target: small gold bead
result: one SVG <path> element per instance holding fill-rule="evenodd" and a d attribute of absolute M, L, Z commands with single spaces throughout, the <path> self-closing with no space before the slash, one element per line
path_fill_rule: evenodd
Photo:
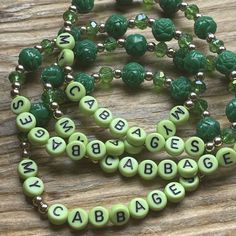
<path fill-rule="evenodd" d="M 69 83 L 74 80 L 74 78 L 71 74 L 67 74 L 65 77 L 65 82 L 68 83 Z"/>
<path fill-rule="evenodd" d="M 73 12 L 77 12 L 77 7 L 75 5 L 71 5 L 69 8 L 69 10 Z"/>
<path fill-rule="evenodd" d="M 206 39 L 208 43 L 212 42 L 215 38 L 215 35 L 212 33 L 210 33 L 208 34 Z"/>
<path fill-rule="evenodd" d="M 105 48 L 104 44 L 103 43 L 99 43 L 97 44 L 98 52 L 104 52 Z"/>
<path fill-rule="evenodd" d="M 188 3 L 183 2 L 179 5 L 179 9 L 182 11 L 185 11 L 188 6 Z"/>
<path fill-rule="evenodd" d="M 173 58 L 175 54 L 175 50 L 172 48 L 168 48 L 167 55 L 169 58 Z"/>
<path fill-rule="evenodd" d="M 72 68 L 70 66 L 66 66 L 64 69 L 64 70 L 66 74 L 70 74 L 72 72 Z"/>
<path fill-rule="evenodd" d="M 153 23 L 156 21 L 154 20 L 156 19 L 150 18 L 148 20 L 148 26 L 151 27 L 152 27 Z"/>
<path fill-rule="evenodd" d="M 174 37 L 177 41 L 180 37 L 181 37 L 182 33 L 181 31 L 176 31 Z"/>
<path fill-rule="evenodd" d="M 50 105 L 50 107 L 54 112 L 54 110 L 58 110 L 59 106 L 60 105 L 56 102 L 52 102 Z"/>
<path fill-rule="evenodd" d="M 195 50 L 196 48 L 197 47 L 193 44 L 189 44 L 188 47 L 189 50 Z"/>
<path fill-rule="evenodd" d="M 172 80 L 171 78 L 167 78 L 164 82 L 164 84 L 165 88 L 169 88 L 171 86 Z"/>
<path fill-rule="evenodd" d="M 196 93 L 192 92 L 191 92 L 189 96 L 190 100 L 195 101 L 198 99 L 198 95 Z"/>

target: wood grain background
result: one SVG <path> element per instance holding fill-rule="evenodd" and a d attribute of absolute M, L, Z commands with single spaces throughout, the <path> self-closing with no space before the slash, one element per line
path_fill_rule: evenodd
<path fill-rule="evenodd" d="M 45 219 L 41 219 L 35 209 L 26 200 L 22 193 L 22 188 L 16 172 L 16 167 L 20 160 L 20 154 L 19 144 L 16 138 L 15 117 L 9 109 L 10 100 L 9 96 L 10 86 L 7 77 L 9 72 L 15 67 L 20 49 L 35 45 L 44 38 L 54 38 L 63 23 L 62 16 L 70 1 L 62 0 L 55 1 L 47 0 L 0 0 L 0 125 L 0 235 L 85 235 L 89 236 L 132 235 L 163 235 L 167 236 L 226 235 L 236 235 L 236 183 L 235 168 L 231 170 L 222 170 L 216 175 L 204 180 L 198 191 L 189 195 L 180 205 L 169 205 L 166 210 L 160 213 L 151 213 L 144 221 L 131 221 L 126 227 L 116 228 L 111 226 L 101 230 L 87 229 L 81 232 L 71 232 L 67 226 L 53 227 Z M 85 160 L 75 164 L 65 157 L 51 158 L 42 150 L 38 149 L 33 151 L 33 159 L 37 161 L 40 169 L 40 174 L 46 186 L 45 198 L 48 203 L 54 203 L 59 202 L 65 204 L 70 208 L 75 207 L 83 207 L 87 209 L 100 204 L 108 207 L 116 203 L 126 203 L 134 197 L 138 196 L 143 197 L 151 190 L 156 189 L 164 184 L 159 179 L 146 183 L 139 178 L 125 179 L 117 175 L 104 175 L 99 167 Z M 153 131 L 155 123 L 161 119 L 167 117 L 169 109 L 174 105 L 168 94 L 157 94 L 151 89 L 151 85 L 147 83 L 138 91 L 127 90 L 120 81 L 116 81 L 111 88 L 98 88 L 95 95 L 104 107 L 110 108 L 116 116 L 120 116 L 127 119 L 131 125 L 137 124 L 149 131 Z M 218 24 L 217 36 L 224 41 L 227 48 L 236 51 L 236 0 L 208 0 L 194 1 L 199 5 L 202 14 L 213 16 Z M 211 114 L 221 122 L 222 127 L 228 126 L 224 115 L 224 107 L 232 96 L 228 94 L 225 81 L 219 74 L 215 73 L 206 79 L 208 89 L 204 97 L 209 102 Z M 136 3 L 132 7 L 120 10 L 115 7 L 114 1 L 104 0 L 98 0 L 93 13 L 79 16 L 79 24 L 82 25 L 90 19 L 96 19 L 100 22 L 104 22 L 111 13 L 116 11 L 131 17 L 142 11 L 153 17 L 161 16 L 160 8 L 156 6 L 151 10 L 144 9 L 140 3 Z M 91 120 L 83 119 L 73 105 L 64 107 L 65 112 L 76 120 L 77 129 L 86 133 L 91 138 L 100 138 L 104 140 L 109 136 L 101 129 L 97 128 Z M 106 55 L 100 55 L 95 65 L 88 69 L 89 72 L 97 72 L 101 65 L 113 66 L 119 68 L 132 59 L 125 55 L 121 48 L 114 53 Z M 153 71 L 162 70 L 172 76 L 180 75 L 175 69 L 169 58 L 157 59 L 148 52 L 140 62 Z M 35 101 L 39 99 L 42 89 L 37 76 L 28 82 L 23 92 Z M 189 22 L 184 18 L 182 13 L 178 13 L 174 19 L 178 29 L 191 33 L 193 22 Z M 178 133 L 182 138 L 194 134 L 194 125 L 197 121 L 191 121 L 189 125 L 181 128 Z M 152 156 L 145 153 L 137 157 L 141 159 L 150 158 L 157 160 L 166 157 L 166 154 Z M 194 39 L 194 43 L 206 53 L 208 49 L 205 42 Z M 153 40 L 149 29 L 144 32 L 149 41 Z M 56 57 L 47 59 L 46 64 L 52 63 Z"/>

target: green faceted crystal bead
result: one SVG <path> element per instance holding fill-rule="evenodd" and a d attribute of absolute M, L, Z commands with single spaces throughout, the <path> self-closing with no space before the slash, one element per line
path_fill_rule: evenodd
<path fill-rule="evenodd" d="M 11 83 L 13 83 L 17 82 L 21 84 L 23 84 L 25 82 L 25 78 L 26 79 L 24 74 L 16 71 L 14 71 L 10 73 L 8 78 Z"/>
<path fill-rule="evenodd" d="M 219 50 L 221 46 L 224 46 L 224 42 L 223 41 L 218 39 L 216 39 L 212 40 L 209 44 L 209 50 L 214 53 L 218 53 L 221 51 Z"/>
<path fill-rule="evenodd" d="M 93 36 L 97 34 L 99 30 L 99 26 L 97 22 L 93 21 L 91 21 L 87 24 L 86 29 L 87 29 L 87 33 L 88 35 L 92 35 Z"/>
<path fill-rule="evenodd" d="M 118 14 L 112 14 L 107 20 L 105 24 L 105 30 L 108 34 L 108 35 L 113 37 L 117 39 L 118 38 L 122 37 L 126 32 L 128 27 L 128 23 L 127 19 L 123 16 Z"/>
<path fill-rule="evenodd" d="M 206 83 L 205 85 L 204 81 L 200 80 L 194 80 L 192 83 L 192 91 L 198 94 L 203 94 L 206 90 Z"/>
<path fill-rule="evenodd" d="M 213 19 L 212 17 L 206 16 L 201 16 L 195 21 L 194 28 L 195 34 L 201 39 L 206 39 L 209 33 L 215 34 L 213 33 L 215 33 L 217 29 L 217 25 Z"/>
<path fill-rule="evenodd" d="M 38 69 L 42 63 L 42 57 L 40 53 L 37 49 L 33 48 L 26 48 L 22 50 L 19 55 L 19 61 L 18 59 L 19 64 L 23 66 L 26 71 L 34 71 Z"/>
<path fill-rule="evenodd" d="M 72 23 L 76 23 L 75 22 L 77 18 L 77 16 L 76 12 L 75 12 L 68 10 L 64 12 L 63 17 L 64 21 L 68 21 Z"/>
<path fill-rule="evenodd" d="M 181 71 L 185 71 L 184 62 L 184 60 L 186 56 L 189 52 L 189 49 L 187 47 L 183 47 L 176 51 L 175 55 L 174 53 L 173 61 L 177 69 Z"/>
<path fill-rule="evenodd" d="M 59 88 L 54 88 L 56 89 L 51 89 L 47 90 L 42 93 L 41 98 L 45 105 L 45 106 L 49 106 L 50 103 L 54 101 L 58 103 L 59 104 L 64 104 L 67 99 L 65 92 L 65 91 Z"/>
<path fill-rule="evenodd" d="M 207 59 L 206 70 L 211 73 L 211 72 L 215 71 L 216 67 L 216 57 L 212 55 L 209 55 L 205 58 Z"/>
<path fill-rule="evenodd" d="M 86 90 L 86 94 L 91 94 L 94 90 L 95 86 L 95 82 L 94 77 L 91 76 L 85 73 L 81 72 L 74 74 L 74 79 L 75 81 L 80 83 L 84 86 Z"/>
<path fill-rule="evenodd" d="M 123 82 L 130 87 L 137 87 L 144 81 L 145 77 L 145 70 L 143 66 L 137 63 L 133 62 L 126 64 L 123 69 L 122 78 Z"/>
<path fill-rule="evenodd" d="M 190 34 L 186 33 L 182 33 L 182 34 L 179 39 L 178 42 L 180 48 L 187 47 L 193 40 L 193 36 Z"/>
<path fill-rule="evenodd" d="M 231 144 L 235 143 L 236 139 L 236 133 L 235 129 L 231 128 L 225 128 L 222 130 L 222 134 L 221 135 L 223 143 L 227 144 Z"/>
<path fill-rule="evenodd" d="M 193 4 L 189 4 L 191 5 L 188 5 L 184 13 L 185 13 L 185 17 L 190 20 L 193 20 L 195 18 L 196 14 L 200 13 L 199 12 L 199 9 L 197 5 Z"/>
<path fill-rule="evenodd" d="M 102 82 L 106 84 L 108 84 L 112 82 L 113 78 L 113 70 L 109 67 L 103 67 L 99 70 L 99 74 Z"/>
<path fill-rule="evenodd" d="M 236 98 L 233 99 L 227 104 L 225 112 L 227 117 L 230 122 L 236 122 Z"/>
<path fill-rule="evenodd" d="M 175 31 L 175 27 L 172 21 L 168 18 L 162 18 L 155 20 L 155 21 L 152 26 L 152 31 L 153 35 L 157 41 L 170 41 L 174 36 Z"/>
<path fill-rule="evenodd" d="M 193 113 L 200 116 L 206 109 L 207 111 L 208 105 L 207 101 L 202 99 L 198 99 L 198 100 L 194 102 L 194 105 L 192 109 L 191 110 Z"/>
<path fill-rule="evenodd" d="M 105 41 L 104 43 L 106 51 L 111 52 L 115 50 L 117 46 L 117 40 L 116 42 L 115 38 L 111 37 L 108 37 Z"/>
<path fill-rule="evenodd" d="M 236 80 L 234 80 L 230 82 L 228 86 L 228 89 L 231 93 L 236 94 Z"/>
<path fill-rule="evenodd" d="M 139 14 L 135 17 L 135 26 L 140 29 L 142 29 L 142 30 L 147 28 L 148 24 L 148 17 L 145 15 L 147 14 L 141 13 Z"/>
<path fill-rule="evenodd" d="M 166 78 L 165 74 L 161 71 L 160 71 L 156 73 L 155 74 L 153 78 L 154 89 L 158 92 L 161 92 L 165 87 L 165 82 Z"/>
<path fill-rule="evenodd" d="M 126 38 L 124 46 L 126 50 L 127 54 L 128 54 L 134 57 L 140 57 L 144 55 L 146 53 L 147 49 L 147 43 L 146 39 L 143 35 L 137 34 L 131 34 Z"/>
<path fill-rule="evenodd" d="M 90 12 L 93 8 L 94 6 L 94 0 L 72 0 L 72 5 L 75 5 L 76 6 L 79 13 L 86 13 Z"/>
<path fill-rule="evenodd" d="M 154 51 L 156 56 L 160 58 L 165 56 L 168 50 L 168 47 L 166 43 L 165 42 L 162 42 L 158 43 L 155 47 L 155 51 Z"/>
<path fill-rule="evenodd" d="M 75 41 L 77 41 L 81 39 L 81 35 L 80 30 L 77 26 L 72 25 L 71 28 L 70 34 L 73 36 Z M 65 28 L 61 28 L 58 33 L 59 36 L 61 33 L 65 32 Z"/>
<path fill-rule="evenodd" d="M 42 40 L 41 44 L 43 51 L 47 54 L 51 54 L 53 51 L 55 47 L 55 43 L 52 41 L 48 39 L 43 39 L 45 40 Z"/>
<path fill-rule="evenodd" d="M 167 15 L 171 15 L 178 11 L 179 10 L 179 6 L 182 2 L 182 0 L 160 0 L 160 3 L 159 1 L 160 6 Z"/>
<path fill-rule="evenodd" d="M 204 118 L 198 122 L 196 129 L 196 135 L 201 138 L 206 142 L 211 141 L 216 137 L 221 135 L 221 131 L 219 122 L 214 119 L 210 117 L 206 117 Z"/>

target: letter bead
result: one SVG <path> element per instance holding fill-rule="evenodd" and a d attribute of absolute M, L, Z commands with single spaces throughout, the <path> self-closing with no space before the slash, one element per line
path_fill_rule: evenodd
<path fill-rule="evenodd" d="M 66 148 L 66 144 L 64 140 L 65 139 L 63 139 L 59 137 L 51 137 L 48 141 L 47 146 L 46 144 L 46 149 L 47 153 L 51 155 L 52 156 L 56 156 L 60 155 L 64 153 Z"/>
<path fill-rule="evenodd" d="M 95 207 L 89 211 L 89 220 L 90 224 L 97 228 L 99 228 L 103 227 L 107 225 L 109 221 L 109 211 L 105 208 L 100 206 L 96 206 L 98 207 Z"/>
<path fill-rule="evenodd" d="M 185 151 L 188 152 L 186 153 L 192 157 L 199 157 L 203 154 L 205 150 L 205 146 L 204 142 L 201 138 L 197 137 L 190 137 L 185 143 Z"/>
<path fill-rule="evenodd" d="M 181 154 L 182 152 L 183 154 L 184 148 L 184 142 L 181 138 L 176 136 L 173 136 L 167 139 L 165 144 L 166 152 L 171 155 L 173 156 L 177 156 Z"/>
<path fill-rule="evenodd" d="M 14 114 L 19 114 L 24 112 L 28 112 L 29 111 L 31 107 L 31 103 L 30 103 L 29 99 L 23 96 L 17 96 L 12 100 L 11 105 L 11 109 Z"/>
<path fill-rule="evenodd" d="M 42 180 L 37 177 L 30 177 L 26 179 L 23 184 L 23 191 L 25 195 L 29 197 L 33 197 L 38 196 L 42 194 L 44 190 L 44 185 L 42 181 Z"/>
<path fill-rule="evenodd" d="M 169 139 L 167 138 L 174 136 L 176 132 L 176 127 L 174 123 L 172 121 L 168 120 L 163 120 L 159 122 L 156 127 L 156 131 L 162 135 L 165 139 Z"/>
<path fill-rule="evenodd" d="M 35 177 L 37 175 L 38 171 L 38 167 L 37 165 L 33 160 L 29 159 L 25 159 L 21 161 L 18 166 L 17 171 L 18 169 L 18 173 L 20 177 L 20 178 L 24 180 L 30 177 Z"/>
<path fill-rule="evenodd" d="M 71 50 L 73 49 L 75 45 L 75 41 L 73 36 L 70 34 L 66 32 L 67 33 L 63 33 L 59 35 L 58 36 L 56 40 L 56 44 L 58 48 L 63 49 L 71 49 Z"/>
<path fill-rule="evenodd" d="M 127 131 L 127 135 L 126 138 L 128 142 L 132 145 L 137 146 L 142 146 L 145 142 L 146 137 L 147 135 L 143 128 L 137 127 L 132 127 Z"/>
<path fill-rule="evenodd" d="M 76 132 L 74 133 L 69 137 L 68 142 L 69 143 L 75 141 L 79 141 L 81 142 L 86 146 L 88 142 L 88 139 L 85 134 L 84 134 L 80 132 Z"/>
<path fill-rule="evenodd" d="M 178 172 L 177 165 L 174 161 L 170 160 L 163 160 L 159 163 L 158 168 L 158 172 L 159 176 L 165 180 L 170 180 L 176 177 L 176 176 Z"/>
<path fill-rule="evenodd" d="M 190 178 L 186 178 L 180 177 L 179 179 L 179 183 L 185 188 L 186 192 L 190 192 L 194 191 L 198 188 L 200 181 L 198 176 L 197 175 L 195 176 Z"/>
<path fill-rule="evenodd" d="M 67 138 L 71 136 L 74 133 L 75 129 L 75 123 L 70 119 L 66 117 L 60 119 L 56 122 L 55 126 L 55 130 L 58 135 L 63 138 Z"/>
<path fill-rule="evenodd" d="M 140 163 L 138 168 L 138 172 L 141 178 L 143 178 L 145 180 L 150 180 L 154 179 L 157 175 L 158 171 L 158 167 L 156 163 L 154 161 L 150 160 L 145 160 Z"/>
<path fill-rule="evenodd" d="M 236 164 L 236 151 L 235 151 L 231 148 L 227 147 L 223 147 L 225 148 L 221 148 L 216 154 L 216 157 L 220 166 L 227 167 L 228 167 L 232 166 Z"/>
<path fill-rule="evenodd" d="M 50 206 L 48 210 L 48 218 L 51 223 L 55 225 L 61 225 L 65 223 L 67 221 L 68 217 L 68 210 L 64 205 L 60 204 L 54 204 Z"/>
<path fill-rule="evenodd" d="M 173 203 L 177 203 L 183 200 L 185 196 L 185 190 L 184 188 L 180 183 L 176 182 L 169 182 L 171 183 L 167 184 L 164 190 L 165 193 L 167 197 L 168 201 L 169 201 Z"/>
<path fill-rule="evenodd" d="M 70 101 L 77 102 L 81 100 L 86 94 L 86 92 L 85 88 L 81 83 L 74 81 L 75 82 L 70 82 L 67 86 L 65 90 L 67 96 Z"/>
<path fill-rule="evenodd" d="M 110 110 L 105 108 L 100 108 L 95 112 L 94 116 L 95 122 L 98 126 L 105 128 L 109 127 L 110 124 L 113 118 L 113 116 Z"/>
<path fill-rule="evenodd" d="M 110 131 L 113 136 L 113 137 L 117 138 L 121 138 L 121 137 L 125 136 L 129 128 L 128 122 L 125 120 L 121 118 L 117 118 L 113 119 L 113 120 L 110 125 Z"/>
<path fill-rule="evenodd" d="M 119 204 L 112 206 L 112 208 L 110 210 L 110 219 L 113 224 L 119 226 L 126 224 L 129 221 L 130 217 L 130 213 L 128 207 L 125 207 L 127 206 L 120 204 Z"/>
<path fill-rule="evenodd" d="M 125 148 L 125 152 L 126 152 L 130 154 L 134 154 L 132 155 L 140 153 L 143 149 L 143 146 L 134 146 L 127 142 L 127 140 L 125 140 L 124 143 Z"/>
<path fill-rule="evenodd" d="M 171 122 L 172 121 L 175 125 L 182 125 L 186 123 L 189 119 L 189 111 L 183 106 L 175 106 L 175 107 L 171 109 L 169 117 Z"/>
<path fill-rule="evenodd" d="M 34 115 L 28 112 L 24 112 L 22 113 L 21 113 L 17 116 L 16 121 L 17 128 L 22 132 L 28 132 L 36 126 L 36 119 Z"/>
<path fill-rule="evenodd" d="M 113 173 L 117 171 L 119 164 L 119 159 L 120 158 L 116 157 L 110 155 L 107 155 L 106 157 L 102 159 L 99 163 L 102 170 L 107 173 Z"/>
<path fill-rule="evenodd" d="M 122 175 L 126 177 L 132 177 L 137 174 L 138 170 L 138 164 L 137 160 L 132 157 L 126 157 L 122 158 L 119 164 L 119 170 Z"/>
<path fill-rule="evenodd" d="M 87 154 L 91 160 L 96 161 L 98 161 L 105 157 L 106 153 L 106 147 L 104 143 L 99 140 L 94 140 L 90 142 L 87 145 L 86 150 Z"/>
<path fill-rule="evenodd" d="M 68 217 L 67 221 L 70 227 L 75 230 L 81 230 L 85 228 L 87 226 L 88 222 L 88 214 L 84 209 L 80 208 L 76 208 L 74 209 L 69 211 L 68 216 Z"/>
<path fill-rule="evenodd" d="M 82 142 L 78 141 L 73 141 L 68 144 L 66 148 L 66 152 L 70 159 L 74 160 L 72 161 L 77 161 L 82 159 L 85 156 L 86 152 L 86 148 L 84 144 Z"/>
<path fill-rule="evenodd" d="M 75 59 L 74 52 L 72 50 L 68 49 L 63 49 L 59 55 L 58 58 L 58 65 L 61 67 L 72 66 L 74 63 L 74 57 Z"/>
<path fill-rule="evenodd" d="M 29 133 L 28 134 L 28 138 L 30 142 L 31 143 L 35 145 L 43 145 L 47 143 L 50 137 L 48 131 L 45 129 L 40 127 L 36 127 L 32 129 L 31 129 Z"/>
<path fill-rule="evenodd" d="M 161 151 L 165 146 L 165 141 L 164 137 L 160 134 L 156 133 L 150 133 L 152 134 L 148 134 L 145 141 L 145 145 L 147 149 L 147 150 L 153 153 L 157 153 Z"/>
<path fill-rule="evenodd" d="M 131 217 L 133 217 L 135 219 L 142 219 L 146 217 L 149 211 L 149 207 L 147 201 L 145 199 L 141 198 L 136 198 L 131 200 L 128 206 Z"/>
<path fill-rule="evenodd" d="M 198 159 L 198 164 L 199 170 L 202 174 L 207 175 L 209 175 L 215 172 L 218 168 L 218 162 L 215 156 L 214 156 L 210 154 L 206 154 L 202 156 L 201 156 L 199 160 Z"/>
<path fill-rule="evenodd" d="M 96 99 L 94 97 L 90 96 L 86 96 L 84 97 L 80 100 L 79 107 L 80 112 L 81 112 L 86 115 L 91 115 L 95 113 L 98 108 L 98 103 Z"/>
<path fill-rule="evenodd" d="M 155 191 L 150 192 L 147 197 L 147 202 L 149 206 L 150 209 L 154 211 L 160 211 L 166 207 L 167 203 L 167 198 L 163 191 L 157 190 L 153 190 Z"/>
<path fill-rule="evenodd" d="M 185 178 L 189 178 L 193 177 L 197 174 L 198 170 L 198 166 L 196 161 L 189 158 L 187 158 L 180 160 L 178 163 L 178 169 L 179 175 Z"/>
<path fill-rule="evenodd" d="M 108 140 L 108 142 L 107 140 L 105 144 L 106 146 L 107 154 L 114 156 L 120 156 L 124 153 L 125 149 L 125 146 L 123 141 L 119 140 Z"/>

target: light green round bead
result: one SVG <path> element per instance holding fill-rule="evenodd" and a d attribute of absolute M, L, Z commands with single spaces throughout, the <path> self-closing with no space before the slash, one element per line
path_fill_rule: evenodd
<path fill-rule="evenodd" d="M 74 133 L 75 129 L 75 124 L 70 118 L 64 117 L 65 118 L 61 118 L 56 122 L 55 126 L 55 130 L 58 135 L 63 138 L 67 138 L 71 136 Z"/>
<path fill-rule="evenodd" d="M 185 151 L 188 152 L 186 153 L 192 157 L 199 157 L 203 154 L 205 150 L 205 146 L 204 142 L 201 138 L 197 137 L 190 137 L 185 143 Z"/>
<path fill-rule="evenodd" d="M 107 155 L 106 157 L 102 159 L 99 163 L 102 170 L 107 173 L 113 173 L 117 171 L 119 164 L 119 159 L 118 157 L 114 157 L 110 155 Z"/>
<path fill-rule="evenodd" d="M 44 190 L 44 185 L 42 181 L 42 180 L 37 177 L 30 177 L 26 179 L 23 184 L 23 191 L 25 195 L 29 197 L 33 197 L 38 196 L 42 194 Z"/>
<path fill-rule="evenodd" d="M 107 154 L 114 156 L 120 156 L 124 153 L 125 149 L 125 146 L 123 141 L 119 140 L 109 140 L 105 143 Z"/>
<path fill-rule="evenodd" d="M 124 119 L 120 118 L 115 118 L 110 124 L 110 131 L 113 136 L 113 137 L 118 138 L 120 138 L 126 135 L 129 128 L 128 122 Z"/>
<path fill-rule="evenodd" d="M 91 115 L 95 113 L 98 108 L 98 103 L 96 99 L 94 97 L 90 96 L 86 96 L 84 97 L 80 100 L 79 107 L 80 112 L 81 112 L 86 115 Z"/>
<path fill-rule="evenodd" d="M 70 34 L 66 32 L 61 34 L 60 33 L 57 37 L 56 42 L 57 47 L 61 49 L 70 49 L 72 50 L 75 46 L 75 42 L 74 37 Z"/>
<path fill-rule="evenodd" d="M 157 153 L 161 151 L 165 146 L 165 141 L 164 137 L 160 134 L 156 133 L 151 133 L 149 134 L 148 134 L 145 141 L 145 145 L 148 151 L 155 153 Z"/>
<path fill-rule="evenodd" d="M 19 114 L 24 112 L 28 112 L 29 111 L 31 107 L 31 103 L 30 103 L 29 99 L 23 96 L 17 96 L 12 100 L 11 105 L 11 111 L 15 114 Z"/>
<path fill-rule="evenodd" d="M 160 211 L 166 207 L 167 203 L 167 198 L 163 191 L 157 190 L 155 190 L 151 192 L 147 195 L 147 202 L 149 206 L 150 209 L 154 211 Z"/>
<path fill-rule="evenodd" d="M 190 115 L 189 116 L 189 111 L 183 106 L 175 106 L 175 107 L 171 109 L 169 116 L 170 121 L 172 121 L 175 125 L 179 126 L 177 125 L 182 125 L 186 123 L 189 119 Z"/>
<path fill-rule="evenodd" d="M 24 180 L 30 177 L 35 177 L 37 175 L 38 171 L 38 167 L 37 165 L 33 160 L 29 159 L 25 159 L 21 161 L 18 165 L 18 166 L 17 170 L 20 177 L 20 178 Z"/>
<path fill-rule="evenodd" d="M 209 175 L 215 172 L 218 168 L 218 162 L 215 156 L 214 156 L 210 154 L 206 154 L 202 156 L 201 156 L 199 160 L 198 159 L 198 164 L 199 170 L 202 174 L 207 175 Z"/>
<path fill-rule="evenodd" d="M 73 102 L 77 102 L 81 100 L 86 94 L 86 92 L 85 88 L 81 83 L 74 81 L 72 82 L 70 82 L 67 86 L 65 90 L 67 96 L 69 100 Z"/>
<path fill-rule="evenodd" d="M 81 230 L 85 228 L 87 226 L 88 222 L 88 214 L 84 209 L 80 208 L 76 208 L 74 209 L 69 211 L 67 221 L 70 227 L 75 230 Z"/>
<path fill-rule="evenodd" d="M 40 127 L 36 127 L 32 129 L 31 129 L 29 133 L 28 134 L 28 138 L 30 142 L 31 143 L 35 145 L 43 145 L 47 143 L 50 137 L 48 131 L 45 129 Z"/>
<path fill-rule="evenodd" d="M 47 215 L 50 222 L 55 225 L 61 225 L 65 223 L 67 221 L 68 217 L 68 210 L 64 205 L 60 204 L 54 204 L 49 207 Z"/>
<path fill-rule="evenodd" d="M 126 177 L 132 177 L 136 175 L 138 171 L 138 164 L 137 160 L 132 157 L 125 157 L 121 159 L 119 163 L 119 170 L 122 175 Z"/>
<path fill-rule="evenodd" d="M 51 137 L 48 141 L 46 146 L 46 150 L 48 154 L 52 156 L 56 156 L 60 155 L 64 153 L 66 148 L 66 144 L 64 140 L 60 137 Z"/>
<path fill-rule="evenodd" d="M 174 123 L 172 121 L 168 120 L 163 120 L 159 122 L 156 127 L 156 131 L 162 135 L 165 139 L 169 139 L 167 138 L 174 136 L 176 132 L 176 127 Z"/>
<path fill-rule="evenodd" d="M 84 144 L 82 142 L 78 141 L 73 141 L 68 144 L 66 148 L 66 152 L 70 159 L 74 160 L 72 161 L 77 161 L 82 159 L 85 156 L 86 152 L 86 148 Z"/>
<path fill-rule="evenodd" d="M 122 204 L 118 204 L 113 206 L 112 207 L 110 210 L 110 219 L 113 224 L 119 226 L 126 224 L 129 221 L 130 217 L 130 213 L 128 207 Z"/>
<path fill-rule="evenodd" d="M 88 139 L 85 134 L 84 134 L 80 132 L 76 132 L 74 133 L 69 137 L 68 142 L 69 143 L 75 141 L 79 141 L 81 142 L 86 146 L 88 142 Z"/>
<path fill-rule="evenodd" d="M 173 203 L 177 203 L 183 200 L 185 196 L 185 190 L 184 188 L 180 183 L 176 182 L 169 182 L 171 183 L 167 184 L 164 190 L 165 193 L 167 197 L 168 201 L 169 201 Z"/>
<path fill-rule="evenodd" d="M 94 119 L 96 124 L 101 127 L 105 128 L 109 127 L 110 123 L 112 122 L 113 116 L 110 110 L 105 108 L 99 108 L 94 114 Z"/>
<path fill-rule="evenodd" d="M 185 148 L 184 142 L 181 138 L 176 136 L 173 136 L 171 137 L 166 140 L 165 147 L 167 153 L 173 156 L 177 156 L 183 153 L 184 151 L 184 146 Z"/>
<path fill-rule="evenodd" d="M 36 119 L 34 115 L 28 112 L 25 112 L 21 113 L 17 116 L 16 121 L 17 128 L 22 132 L 27 132 L 34 128 L 36 125 Z"/>
<path fill-rule="evenodd" d="M 71 50 L 69 49 L 63 49 L 59 55 L 58 58 L 58 64 L 60 67 L 73 66 L 75 57 L 74 54 L 75 53 Z"/>
<path fill-rule="evenodd" d="M 195 176 L 190 178 L 186 178 L 180 177 L 179 179 L 179 183 L 183 186 L 186 191 L 186 192 L 190 192 L 194 191 L 198 188 L 200 181 L 198 176 Z"/>
<path fill-rule="evenodd" d="M 125 148 L 125 152 L 129 153 L 130 154 L 134 154 L 132 155 L 140 153 L 143 149 L 143 146 L 134 146 L 127 142 L 127 140 L 124 141 Z"/>
<path fill-rule="evenodd" d="M 189 158 L 187 158 L 180 160 L 178 163 L 178 171 L 179 175 L 185 178 L 189 178 L 193 177 L 197 174 L 198 170 L 198 167 L 197 162 Z"/>
<path fill-rule="evenodd" d="M 146 217 L 149 211 L 149 207 L 148 204 L 146 200 L 142 198 L 135 198 L 131 200 L 128 206 L 131 217 L 133 217 L 135 219 L 142 219 Z"/>
<path fill-rule="evenodd" d="M 90 159 L 94 161 L 98 161 L 102 159 L 106 154 L 106 147 L 104 143 L 102 141 L 98 140 L 94 140 L 88 143 L 86 148 L 86 152 Z"/>
<path fill-rule="evenodd" d="M 156 163 L 154 161 L 150 160 L 145 160 L 140 163 L 138 168 L 138 172 L 141 178 L 145 180 L 150 180 L 154 179 L 157 175 L 158 171 L 158 167 Z"/>
<path fill-rule="evenodd" d="M 232 148 L 226 147 L 222 147 L 224 148 L 219 149 L 217 153 L 216 152 L 216 157 L 220 166 L 227 167 L 228 167 L 232 166 L 236 164 L 236 150 L 235 152 Z"/>
<path fill-rule="evenodd" d="M 158 172 L 159 176 L 165 180 L 170 180 L 176 177 L 176 176 L 178 172 L 177 164 L 174 161 L 170 160 L 163 160 L 159 163 L 158 168 Z"/>
<path fill-rule="evenodd" d="M 126 138 L 129 143 L 135 146 L 142 146 L 145 142 L 146 137 L 147 135 L 143 128 L 137 127 L 132 127 L 127 131 L 127 135 Z"/>
<path fill-rule="evenodd" d="M 95 227 L 99 228 L 103 227 L 107 225 L 109 221 L 109 211 L 105 208 L 100 206 L 96 206 L 98 207 L 95 207 L 89 211 L 89 220 L 90 224 L 91 224 Z"/>

